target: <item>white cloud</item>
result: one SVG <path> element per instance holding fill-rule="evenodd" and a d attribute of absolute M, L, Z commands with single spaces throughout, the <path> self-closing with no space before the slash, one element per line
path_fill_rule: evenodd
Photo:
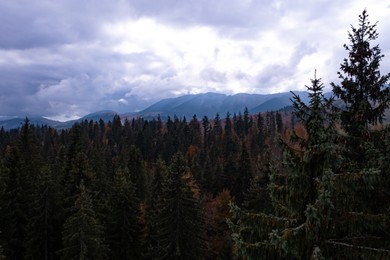
<path fill-rule="evenodd" d="M 390 43 L 386 37 L 390 32 L 390 26 L 386 23 L 390 18 L 389 6 L 386 0 L 371 1 L 351 0 L 339 2 L 331 2 L 323 0 L 309 2 L 301 0 L 295 1 L 208 0 L 188 1 L 164 0 L 159 1 L 141 0 L 111 2 L 107 0 L 82 2 L 74 0 L 41 1 L 32 7 L 23 1 L 0 1 L 0 76 L 2 80 L 0 84 L 0 110 L 7 114 L 36 113 L 69 118 L 102 109 L 139 110 L 159 99 L 188 93 L 219 92 L 231 94 L 240 92 L 257 93 L 278 92 L 292 90 L 303 90 L 313 76 L 315 68 L 326 86 L 338 78 L 336 73 L 343 58 L 347 55 L 342 46 L 348 42 L 347 33 L 351 24 L 356 25 L 358 16 L 365 7 L 368 11 L 372 22 L 378 21 L 379 43 L 386 57 L 382 62 L 383 72 L 390 71 Z"/>

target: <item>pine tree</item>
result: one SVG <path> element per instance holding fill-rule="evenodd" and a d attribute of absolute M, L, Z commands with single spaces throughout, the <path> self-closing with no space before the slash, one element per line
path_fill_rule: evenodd
<path fill-rule="evenodd" d="M 249 153 L 248 152 L 245 143 L 242 144 L 242 145 L 238 168 L 238 174 L 237 178 L 235 182 L 235 189 L 234 196 L 236 200 L 238 206 L 241 206 L 242 202 L 243 202 L 244 194 L 248 189 L 250 186 L 251 179 L 253 178 L 253 171 Z"/>
<path fill-rule="evenodd" d="M 66 210 L 73 206 L 74 202 L 73 196 L 79 192 L 79 186 L 82 179 L 84 184 L 87 188 L 91 188 L 95 174 L 92 169 L 89 158 L 87 154 L 86 148 L 85 141 L 82 136 L 82 126 L 79 124 L 75 124 L 72 128 L 70 132 L 70 141 L 67 148 L 64 166 L 64 175 L 62 178 L 63 192 L 64 192 L 63 196 L 65 199 L 64 204 L 62 207 Z"/>
<path fill-rule="evenodd" d="M 64 229 L 62 234 L 63 240 L 63 248 L 60 252 L 62 256 L 61 259 L 106 259 L 106 253 L 107 249 L 104 243 L 104 232 L 103 227 L 98 223 L 95 212 L 92 205 L 92 199 L 82 180 L 79 189 L 80 193 L 79 193 L 72 209 L 72 213 L 66 221 L 64 225 Z"/>
<path fill-rule="evenodd" d="M 141 255 L 140 234 L 140 227 L 138 219 L 139 215 L 139 200 L 135 196 L 135 188 L 131 180 L 128 172 L 119 169 L 115 174 L 112 190 L 109 200 L 110 209 L 109 211 L 107 233 L 107 240 L 110 250 L 110 259 L 139 259 Z"/>
<path fill-rule="evenodd" d="M 60 203 L 61 198 L 60 193 L 61 188 L 50 170 L 47 167 L 43 168 L 36 181 L 33 193 L 33 201 L 31 205 L 31 210 L 32 214 L 26 229 L 26 237 L 25 241 L 26 247 L 26 258 L 31 259 L 56 259 L 56 252 L 60 249 L 61 243 L 61 226 L 59 213 L 61 212 Z"/>
<path fill-rule="evenodd" d="M 202 118 L 203 138 L 203 145 L 202 150 L 203 154 L 206 154 L 208 151 L 210 147 L 210 141 L 211 128 L 209 120 L 207 116 L 204 116 L 203 120 Z"/>
<path fill-rule="evenodd" d="M 244 115 L 243 119 L 244 123 L 244 135 L 247 136 L 249 132 L 249 129 L 252 127 L 253 123 L 252 119 L 249 115 L 249 111 L 247 107 L 245 107 L 244 111 Z"/>
<path fill-rule="evenodd" d="M 202 259 L 204 243 L 202 236 L 202 220 L 199 199 L 199 189 L 195 183 L 191 175 L 187 170 L 185 159 L 179 152 L 172 158 L 172 162 L 169 168 L 169 175 L 163 187 L 162 193 L 160 197 L 156 219 L 157 219 L 156 227 L 157 233 L 154 238 L 157 243 L 151 250 L 151 259 Z"/>
<path fill-rule="evenodd" d="M 136 187 L 135 194 L 136 192 L 136 197 L 140 199 L 141 201 L 145 198 L 146 194 L 146 176 L 145 172 L 144 163 L 140 150 L 138 149 L 134 146 L 130 146 L 128 154 L 127 163 L 127 167 L 129 170 L 131 181 L 135 186 Z"/>
<path fill-rule="evenodd" d="M 265 137 L 264 124 L 264 119 L 260 112 L 257 116 L 256 129 L 255 133 L 253 136 L 251 142 L 251 146 L 252 156 L 262 154 L 264 151 L 266 146 L 265 143 L 266 135 Z"/>
<path fill-rule="evenodd" d="M 351 163 L 358 163 L 357 167 L 360 167 L 367 161 L 365 145 L 361 145 L 362 141 L 370 138 L 369 130 L 372 125 L 383 122 L 384 111 L 389 108 L 390 100 L 390 89 L 389 87 L 390 73 L 382 76 L 379 69 L 380 62 L 384 56 L 381 52 L 379 45 L 372 46 L 371 43 L 377 39 L 378 35 L 376 29 L 377 23 L 371 24 L 368 20 L 368 15 L 365 9 L 359 17 L 359 27 L 351 26 L 352 31 L 347 35 L 350 41 L 350 45 L 344 44 L 345 50 L 349 52 L 347 57 L 341 65 L 338 75 L 341 81 L 340 85 L 332 83 L 333 93 L 345 103 L 345 107 L 341 112 L 341 125 L 348 136 L 346 140 L 347 141 L 348 157 Z"/>
<path fill-rule="evenodd" d="M 214 197 L 213 195 L 209 194 L 202 196 L 203 213 L 206 225 L 205 226 L 205 231 L 207 235 L 205 241 L 207 249 L 205 253 L 206 259 L 232 259 L 232 252 L 231 247 L 232 245 L 231 232 L 226 222 L 227 218 L 231 217 L 230 211 L 229 204 L 233 199 L 231 195 L 229 190 L 224 190 Z"/>
<path fill-rule="evenodd" d="M 272 208 L 270 196 L 268 191 L 269 177 L 267 173 L 265 176 L 257 176 L 251 179 L 248 189 L 244 192 L 244 196 L 242 206 L 243 209 L 253 212 L 261 212 L 268 213 L 272 212 Z"/>
<path fill-rule="evenodd" d="M 6 259 L 3 245 L 5 245 L 6 244 L 2 230 L 4 226 L 7 222 L 6 220 L 4 207 L 8 207 L 9 206 L 9 202 L 7 201 L 6 192 L 6 179 L 8 175 L 4 166 L 3 165 L 2 161 L 0 161 L 0 228 L 1 226 L 0 233 L 0 259 L 2 260 Z"/>
<path fill-rule="evenodd" d="M 276 122 L 276 131 L 280 134 L 283 130 L 283 121 L 282 116 L 280 112 L 276 112 L 275 118 Z"/>
<path fill-rule="evenodd" d="M 344 45 L 350 56 L 341 64 L 341 70 L 338 74 L 341 80 L 341 86 L 332 83 L 334 94 L 345 102 L 345 107 L 341 111 L 341 124 L 344 135 L 340 136 L 339 152 L 343 159 L 342 164 L 338 167 L 335 182 L 338 194 L 335 203 L 339 218 L 338 225 L 334 228 L 338 233 L 339 238 L 328 241 L 336 253 L 348 253 L 352 258 L 390 258 L 390 246 L 388 234 L 390 229 L 389 222 L 389 200 L 385 198 L 389 191 L 388 169 L 383 169 L 383 163 L 386 159 L 386 148 L 382 147 L 383 138 L 386 134 L 377 124 L 382 122 L 385 110 L 390 106 L 389 74 L 381 76 L 379 68 L 380 62 L 384 56 L 378 45 L 371 47 L 371 42 L 377 39 L 376 23 L 372 25 L 368 20 L 368 15 L 366 9 L 359 17 L 359 28 L 352 27 L 352 31 L 349 35 L 350 45 Z"/>
<path fill-rule="evenodd" d="M 157 227 L 159 222 L 159 215 L 161 211 L 160 205 L 164 204 L 163 192 L 164 187 L 167 182 L 168 173 L 168 169 L 165 163 L 162 159 L 158 159 L 155 166 L 153 177 L 150 189 L 150 195 L 147 202 L 146 209 L 146 240 L 147 248 L 146 258 L 152 258 L 153 254 L 158 254 L 155 252 L 159 243 L 158 239 L 160 231 Z"/>
<path fill-rule="evenodd" d="M 322 94 L 323 85 L 315 78 L 312 82 L 312 86 L 308 88 L 310 100 L 309 106 L 302 102 L 299 96 L 294 95 L 293 105 L 297 116 L 304 126 L 307 132 L 307 137 L 298 135 L 293 131 L 290 141 L 280 139 L 284 152 L 283 166 L 290 171 L 287 172 L 282 168 L 271 173 L 269 187 L 274 210 L 274 214 L 245 212 L 232 203 L 233 218 L 230 222 L 237 256 L 246 259 L 268 259 L 272 258 L 303 259 L 311 259 L 314 254 L 323 250 L 328 227 L 329 219 L 333 205 L 330 199 L 331 194 L 329 190 L 332 183 L 332 174 L 331 163 L 335 154 L 332 143 L 334 136 L 333 119 L 327 112 L 328 107 L 331 102 L 326 100 Z"/>
<path fill-rule="evenodd" d="M 201 140 L 202 140 L 201 125 L 195 114 L 188 125 L 189 129 L 189 132 L 190 144 L 194 145 L 198 148 L 201 148 L 202 143 Z"/>
<path fill-rule="evenodd" d="M 25 241 L 27 233 L 27 229 L 32 215 L 31 205 L 33 201 L 33 196 L 34 186 L 39 172 L 42 166 L 42 162 L 38 145 L 31 126 L 27 117 L 20 131 L 16 137 L 16 143 L 11 144 L 6 148 L 4 160 L 4 166 L 2 176 L 5 185 L 4 196 L 4 202 L 2 209 L 2 236 L 6 242 L 4 250 L 7 256 L 12 259 L 21 259 L 25 257 L 26 251 L 26 246 Z"/>

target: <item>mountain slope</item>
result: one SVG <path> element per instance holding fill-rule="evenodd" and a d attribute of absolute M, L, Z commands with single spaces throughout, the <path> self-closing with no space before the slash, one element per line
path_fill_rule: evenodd
<path fill-rule="evenodd" d="M 31 124 L 39 126 L 43 126 L 45 125 L 50 126 L 54 128 L 62 128 L 62 127 L 65 123 L 48 119 L 47 119 L 43 117 L 30 117 L 32 118 L 28 118 Z M 9 119 L 1 121 L 0 122 L 0 129 L 2 126 L 5 130 L 14 129 L 18 128 L 22 126 L 26 118 L 17 117 L 15 118 Z"/>
<path fill-rule="evenodd" d="M 146 117 L 151 117 L 159 115 L 163 118 L 170 116 L 174 116 L 192 118 L 195 113 L 199 119 L 204 116 L 213 117 L 218 113 L 223 117 L 224 117 L 228 111 L 230 114 L 243 112 L 246 106 L 251 114 L 270 110 L 278 110 L 291 104 L 291 99 L 292 95 L 289 91 L 285 93 L 269 94 L 247 94 L 243 93 L 232 95 L 228 95 L 212 93 L 208 93 L 195 95 L 188 95 L 175 98 L 166 99 L 162 100 L 140 112 L 138 115 Z M 307 96 L 306 92 L 295 92 L 301 96 L 303 101 L 307 101 Z"/>
<path fill-rule="evenodd" d="M 47 126 L 58 129 L 64 129 L 72 127 L 74 123 L 83 121 L 87 120 L 88 121 L 98 121 L 101 119 L 106 122 L 111 121 L 116 113 L 115 111 L 102 111 L 89 114 L 81 118 L 76 120 L 72 120 L 64 122 L 57 121 L 45 118 L 40 116 L 28 117 L 30 124 L 38 126 Z M 22 127 L 24 120 L 25 122 L 26 117 L 22 118 L 23 117 L 16 117 L 9 119 L 0 121 L 0 128 L 2 127 L 6 130 L 14 129 Z"/>
<path fill-rule="evenodd" d="M 119 114 L 122 119 L 131 119 L 135 117 L 143 117 L 147 119 L 153 118 L 160 115 L 163 120 L 169 116 L 185 117 L 190 120 L 195 114 L 200 119 L 206 116 L 212 119 L 218 112 L 221 118 L 225 117 L 228 111 L 230 114 L 243 112 L 246 106 L 251 114 L 273 110 L 278 110 L 291 104 L 290 98 L 293 96 L 289 91 L 284 93 L 268 94 L 249 94 L 243 93 L 232 95 L 228 95 L 216 93 L 208 93 L 192 95 L 187 95 L 174 98 L 164 99 L 148 107 L 140 112 L 132 112 Z M 65 122 L 61 122 L 47 119 L 43 117 L 35 117 L 29 118 L 31 123 L 35 125 L 47 125 L 59 129 L 70 128 L 74 123 L 87 120 L 98 121 L 101 119 L 106 122 L 112 120 L 116 112 L 109 110 L 104 110 L 87 115 L 79 119 Z M 6 120 L 0 121 L 0 127 L 4 127 L 4 129 L 20 128 L 25 118 L 13 118 Z M 295 92 L 301 97 L 304 102 L 308 101 L 307 92 Z"/>

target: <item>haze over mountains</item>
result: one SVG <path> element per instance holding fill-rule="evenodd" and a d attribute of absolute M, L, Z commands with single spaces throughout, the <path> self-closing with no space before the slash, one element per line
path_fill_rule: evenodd
<path fill-rule="evenodd" d="M 42 116 L 29 117 L 31 124 L 38 125 L 47 125 L 59 129 L 71 127 L 75 122 L 87 120 L 99 121 L 101 119 L 107 122 L 112 119 L 115 114 L 119 114 L 122 119 L 131 119 L 135 117 L 143 117 L 149 119 L 156 118 L 159 114 L 162 119 L 166 119 L 169 116 L 185 117 L 189 119 L 195 115 L 200 119 L 206 116 L 212 119 L 218 113 L 223 119 L 229 111 L 230 114 L 243 112 L 246 106 L 251 114 L 255 114 L 259 112 L 271 111 L 275 111 L 291 105 L 290 99 L 293 95 L 289 92 L 273 94 L 250 94 L 240 93 L 242 94 L 229 95 L 214 93 L 210 93 L 187 95 L 174 98 L 164 99 L 150 106 L 143 110 L 138 112 L 118 113 L 114 111 L 108 110 L 96 112 L 85 116 L 79 119 L 63 122 L 47 119 Z M 7 129 L 11 129 L 20 127 L 25 118 L 19 117 L 0 121 L 0 127 Z M 300 96 L 304 102 L 308 101 L 308 97 L 306 92 L 293 92 Z"/>

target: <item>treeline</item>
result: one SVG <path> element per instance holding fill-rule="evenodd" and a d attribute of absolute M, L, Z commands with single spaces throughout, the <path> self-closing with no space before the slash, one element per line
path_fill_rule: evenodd
<path fill-rule="evenodd" d="M 228 116 L 223 120 L 217 115 L 212 119 L 205 118 L 198 120 L 195 115 L 189 122 L 184 118 L 175 117 L 164 122 L 158 118 L 149 121 L 139 118 L 122 121 L 117 115 L 109 123 L 86 121 L 74 125 L 71 129 L 58 132 L 54 128 L 32 126 L 27 119 L 20 129 L 8 131 L 0 130 L 1 165 L 0 218 L 2 254 L 9 259 L 72 259 L 76 258 L 95 259 L 167 259 L 232 258 L 232 242 L 226 220 L 230 215 L 228 202 L 235 200 L 239 205 L 255 203 L 253 195 L 245 194 L 253 180 L 262 180 L 266 177 L 269 159 L 279 148 L 275 147 L 274 139 L 278 132 L 283 132 L 283 120 L 289 123 L 291 114 L 284 112 L 271 112 L 250 116 L 246 109 L 243 114 Z M 267 201 L 260 197 L 265 205 Z M 259 208 L 261 204 L 252 206 Z"/>

